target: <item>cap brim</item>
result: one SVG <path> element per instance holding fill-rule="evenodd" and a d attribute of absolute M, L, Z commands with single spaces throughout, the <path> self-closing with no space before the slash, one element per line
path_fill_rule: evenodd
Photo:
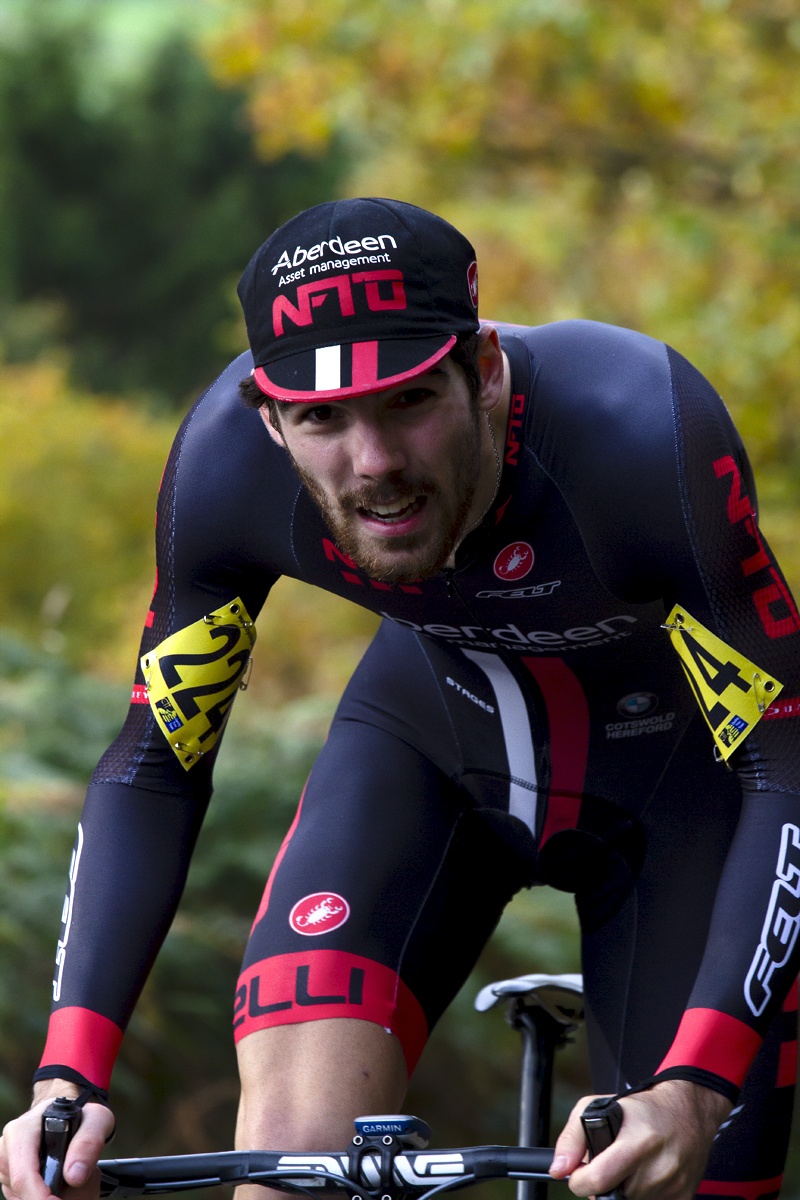
<path fill-rule="evenodd" d="M 267 397 L 289 402 L 314 402 L 338 400 L 379 392 L 398 385 L 428 371 L 450 352 L 457 339 L 455 334 L 419 339 L 408 339 L 347 343 L 310 350 L 255 368 L 253 376 L 259 388 Z"/>

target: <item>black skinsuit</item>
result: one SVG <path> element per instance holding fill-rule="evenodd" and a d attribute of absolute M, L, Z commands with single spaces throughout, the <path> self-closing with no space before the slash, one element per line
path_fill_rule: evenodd
<path fill-rule="evenodd" d="M 340 1015 L 374 1020 L 398 1034 L 411 1069 L 432 1025 L 464 980 L 511 894 L 525 884 L 544 883 L 577 892 L 594 1082 L 599 1090 L 619 1090 L 657 1072 L 705 1083 L 730 1096 L 744 1106 L 716 1141 L 702 1192 L 756 1197 L 777 1191 L 791 1110 L 796 1003 L 785 999 L 797 972 L 795 890 L 800 891 L 800 757 L 793 699 L 800 694 L 800 619 L 755 521 L 755 492 L 745 453 L 725 409 L 709 384 L 677 353 L 637 333 L 577 320 L 538 328 L 498 327 L 512 368 L 511 411 L 501 485 L 492 509 L 459 549 L 456 568 L 410 586 L 390 586 L 370 579 L 338 549 L 286 456 L 236 393 L 252 359 L 238 358 L 198 402 L 179 431 L 162 483 L 158 516 L 158 582 L 141 652 L 239 596 L 254 618 L 278 575 L 289 574 L 363 604 L 386 617 L 344 696 L 270 879 L 247 950 L 233 1017 L 237 1038 L 269 1025 Z M 209 793 L 214 750 L 185 772 L 153 719 L 139 672 L 128 721 L 95 772 L 83 816 L 49 1041 L 38 1077 L 73 1076 L 106 1087 L 121 1034 L 175 909 Z M 732 756 L 735 774 L 714 760 L 712 739 L 662 623 L 676 602 L 723 641 L 784 684 L 784 692 Z M 784 908 L 771 943 L 761 931 L 775 889 Z"/>

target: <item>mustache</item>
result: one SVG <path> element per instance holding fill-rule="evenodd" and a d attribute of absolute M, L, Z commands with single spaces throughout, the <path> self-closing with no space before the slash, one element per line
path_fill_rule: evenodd
<path fill-rule="evenodd" d="M 428 479 L 412 479 L 400 478 L 394 481 L 388 481 L 379 485 L 367 485 L 340 493 L 337 498 L 340 508 L 351 510 L 363 508 L 371 509 L 378 505 L 389 505 L 401 500 L 412 500 L 420 496 L 434 496 L 439 494 L 440 488 L 435 481 Z"/>

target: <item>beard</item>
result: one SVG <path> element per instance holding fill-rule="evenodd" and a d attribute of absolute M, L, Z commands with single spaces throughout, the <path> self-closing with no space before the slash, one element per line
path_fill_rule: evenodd
<path fill-rule="evenodd" d="M 453 437 L 447 466 L 439 478 L 393 473 L 381 484 L 364 485 L 333 497 L 289 454 L 294 467 L 321 513 L 337 545 L 372 578 L 389 583 L 411 583 L 435 574 L 443 568 L 461 538 L 478 483 L 481 445 L 478 410 L 470 406 L 470 423 Z M 384 539 L 369 533 L 362 525 L 357 511 L 406 499 L 410 501 L 421 496 L 438 509 L 440 520 L 426 531 Z"/>

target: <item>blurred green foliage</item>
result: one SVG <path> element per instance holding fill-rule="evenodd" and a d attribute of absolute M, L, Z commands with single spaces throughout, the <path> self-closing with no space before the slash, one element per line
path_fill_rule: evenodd
<path fill-rule="evenodd" d="M 152 417 L 137 407 L 77 393 L 65 385 L 63 373 L 56 365 L 0 366 L 0 624 L 11 625 L 52 651 L 115 673 L 130 672 L 136 647 L 135 630 L 147 608 L 154 579 L 153 536 L 156 490 L 173 434 L 174 419 Z M 121 628 L 126 635 L 120 647 Z"/>
<path fill-rule="evenodd" d="M 267 165 L 256 157 L 238 89 L 222 89 L 210 79 L 206 65 L 185 42 L 171 40 L 134 76 L 107 87 L 103 104 L 93 103 L 86 77 L 92 60 L 93 29 L 88 23 L 52 25 L 46 21 L 0 49 L 0 335 L 8 361 L 27 361 L 54 344 L 68 349 L 71 377 L 78 386 L 96 392 L 136 395 L 152 402 L 182 404 L 207 385 L 244 345 L 234 285 L 252 253 L 277 225 L 300 208 L 330 197 L 342 172 L 337 151 L 312 159 L 294 151 Z"/>

